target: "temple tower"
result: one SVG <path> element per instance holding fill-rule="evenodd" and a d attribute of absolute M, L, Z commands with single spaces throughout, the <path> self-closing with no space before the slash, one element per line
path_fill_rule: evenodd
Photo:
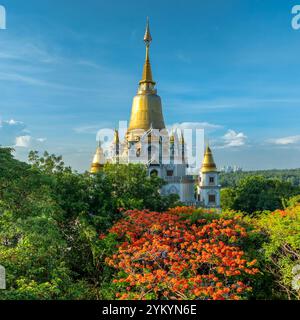
<path fill-rule="evenodd" d="M 133 101 L 129 126 L 127 134 L 127 140 L 131 142 L 137 141 L 144 133 L 151 129 L 162 130 L 160 129 L 165 129 L 164 116 L 163 118 L 161 98 L 157 95 L 157 91 L 155 87 L 155 82 L 153 81 L 152 72 L 149 53 L 152 40 L 149 23 L 149 19 L 148 18 L 144 39 L 146 50 L 146 56 L 141 81 L 139 82 L 139 86 L 137 94 L 134 98 Z"/>
<path fill-rule="evenodd" d="M 101 142 L 99 140 L 95 155 L 94 156 L 91 166 L 90 173 L 95 174 L 96 174 L 102 170 L 106 161 L 106 159 L 104 155 L 103 150 L 101 146 Z"/>
<path fill-rule="evenodd" d="M 206 208 L 220 208 L 220 191 L 221 187 L 219 184 L 219 173 L 215 164 L 212 152 L 209 146 L 207 145 L 205 153 L 204 158 L 200 172 L 198 187 L 198 200 L 200 200 Z"/>

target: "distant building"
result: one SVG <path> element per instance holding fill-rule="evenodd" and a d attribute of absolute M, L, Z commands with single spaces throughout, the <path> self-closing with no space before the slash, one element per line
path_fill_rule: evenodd
<path fill-rule="evenodd" d="M 226 173 L 230 173 L 241 172 L 243 171 L 242 167 L 240 167 L 235 165 L 233 166 L 226 166 L 222 167 L 220 171 Z"/>

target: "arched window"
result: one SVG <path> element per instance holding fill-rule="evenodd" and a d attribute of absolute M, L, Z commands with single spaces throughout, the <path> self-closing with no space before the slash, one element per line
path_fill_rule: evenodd
<path fill-rule="evenodd" d="M 139 157 L 140 157 L 141 153 L 141 149 L 139 147 L 136 152 L 136 156 Z"/>
<path fill-rule="evenodd" d="M 167 175 L 168 177 L 172 177 L 173 175 L 173 170 L 167 170 Z"/>

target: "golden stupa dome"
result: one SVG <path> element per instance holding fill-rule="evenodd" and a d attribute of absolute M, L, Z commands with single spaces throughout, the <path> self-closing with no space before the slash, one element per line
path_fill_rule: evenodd
<path fill-rule="evenodd" d="M 207 146 L 206 149 L 203 162 L 202 165 L 201 172 L 204 173 L 213 172 L 217 172 L 217 168 L 213 157 L 212 152 L 209 146 Z"/>
<path fill-rule="evenodd" d="M 152 38 L 150 32 L 149 21 L 148 19 L 144 40 L 146 47 L 146 57 L 143 69 L 142 79 L 140 81 L 137 95 L 133 99 L 132 109 L 128 131 L 128 136 L 136 135 L 139 136 L 143 131 L 147 131 L 151 128 L 160 130 L 165 129 L 165 125 L 162 111 L 162 107 L 161 98 L 157 94 L 155 87 L 155 83 L 153 80 L 149 54 L 150 45 L 152 41 Z"/>

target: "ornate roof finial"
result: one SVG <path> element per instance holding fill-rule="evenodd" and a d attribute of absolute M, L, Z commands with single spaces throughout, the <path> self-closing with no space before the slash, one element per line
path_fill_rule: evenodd
<path fill-rule="evenodd" d="M 144 41 L 146 45 L 146 57 L 144 66 L 143 71 L 142 79 L 140 82 L 140 84 L 147 83 L 151 83 L 151 84 L 155 85 L 155 82 L 154 82 L 152 77 L 152 73 L 149 55 L 149 51 L 150 45 L 152 41 L 152 35 L 151 37 L 150 29 L 149 18 L 147 18 L 146 33 L 145 31 Z"/>
<path fill-rule="evenodd" d="M 150 31 L 149 17 L 147 17 L 147 21 L 146 30 L 144 38 L 144 43 L 145 41 L 146 46 L 150 46 L 150 45 L 152 41 L 152 37 Z"/>

